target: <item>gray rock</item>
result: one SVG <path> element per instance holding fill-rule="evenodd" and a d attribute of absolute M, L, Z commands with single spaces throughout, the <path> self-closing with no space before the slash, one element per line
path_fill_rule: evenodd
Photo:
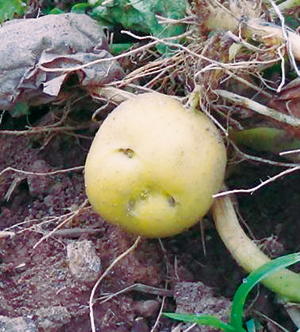
<path fill-rule="evenodd" d="M 95 61 L 93 65 L 74 70 L 82 86 L 98 86 L 123 77 L 124 73 L 116 61 L 110 60 L 111 56 L 109 52 L 106 38 L 101 26 L 87 15 L 70 13 L 58 15 L 48 15 L 38 18 L 13 20 L 4 23 L 0 28 L 0 109 L 11 110 L 18 101 L 23 101 L 41 104 L 54 100 L 58 95 L 62 85 L 71 71 L 66 73 L 62 70 L 51 72 L 45 68 L 74 68 Z"/>
<path fill-rule="evenodd" d="M 54 307 L 41 308 L 35 311 L 36 320 L 39 331 L 48 332 L 54 332 L 59 331 L 59 329 L 63 326 L 67 324 L 71 321 L 71 315 L 65 307 L 59 306 L 52 306 Z"/>
<path fill-rule="evenodd" d="M 0 316 L 0 332 L 37 332 L 37 328 L 36 328 L 35 324 L 31 318 L 32 317 L 16 317 L 12 318 L 4 316 Z"/>
<path fill-rule="evenodd" d="M 79 280 L 85 282 L 92 282 L 98 279 L 100 275 L 101 271 L 101 261 L 99 256 L 97 256 L 93 243 L 90 241 L 85 240 L 83 241 L 74 241 L 70 242 L 67 246 L 67 257 L 69 265 L 70 270 L 74 277 Z"/>

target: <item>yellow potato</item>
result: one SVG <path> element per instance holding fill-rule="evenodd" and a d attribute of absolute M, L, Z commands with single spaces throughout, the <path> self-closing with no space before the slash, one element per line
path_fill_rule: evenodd
<path fill-rule="evenodd" d="M 208 118 L 199 111 L 190 111 L 186 109 L 174 98 L 158 93 L 146 93 L 134 97 L 124 102 L 113 111 L 104 121 L 94 139 L 87 158 L 85 168 L 85 176 L 86 190 L 89 200 L 95 211 L 102 215 L 108 222 L 119 225 L 129 232 L 149 237 L 166 237 L 180 233 L 196 223 L 209 209 L 213 201 L 212 195 L 219 191 L 223 182 L 226 164 L 226 151 L 222 140 L 216 128 Z"/>

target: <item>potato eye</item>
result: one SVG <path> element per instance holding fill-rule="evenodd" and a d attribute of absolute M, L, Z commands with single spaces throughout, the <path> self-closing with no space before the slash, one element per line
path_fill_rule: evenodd
<path fill-rule="evenodd" d="M 175 207 L 177 203 L 175 199 L 170 194 L 166 194 L 168 203 L 171 207 Z"/>
<path fill-rule="evenodd" d="M 127 204 L 127 209 L 128 213 L 130 213 L 135 209 L 136 201 L 132 199 L 128 201 Z"/>
<path fill-rule="evenodd" d="M 133 150 L 129 148 L 125 149 L 123 148 L 121 148 L 117 151 L 120 152 L 121 152 L 125 154 L 128 158 L 132 158 L 134 156 L 134 152 Z"/>

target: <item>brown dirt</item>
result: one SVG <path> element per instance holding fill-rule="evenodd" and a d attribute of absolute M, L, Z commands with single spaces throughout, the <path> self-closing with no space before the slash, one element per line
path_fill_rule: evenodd
<path fill-rule="evenodd" d="M 73 167 L 83 166 L 88 149 L 96 129 L 88 120 L 91 114 L 85 110 L 87 114 L 79 116 L 81 123 L 87 123 L 85 130 L 36 132 L 32 134 L 20 134 L 4 131 L 26 129 L 27 119 L 15 119 L 6 114 L 1 124 L 0 141 L 0 229 L 12 232 L 11 236 L 0 238 L 0 315 L 11 317 L 31 317 L 40 331 L 90 331 L 89 298 L 95 281 L 78 279 L 70 270 L 67 257 L 67 246 L 70 242 L 89 240 L 93 243 L 97 256 L 101 258 L 102 271 L 134 242 L 135 238 L 108 224 L 88 207 L 84 208 L 60 230 L 34 247 L 40 239 L 51 231 L 69 216 L 76 212 L 86 199 L 82 168 L 50 175 L 26 174 L 6 167 L 37 173 L 51 172 Z M 227 318 L 230 302 L 237 287 L 245 276 L 243 272 L 231 258 L 215 231 L 211 218 L 207 216 L 204 221 L 205 254 L 198 225 L 181 235 L 161 241 L 144 239 L 135 251 L 120 261 L 97 288 L 95 299 L 104 294 L 111 294 L 137 283 L 147 285 L 162 290 L 167 289 L 163 311 L 195 312 L 199 310 Z M 299 250 L 299 226 L 297 209 L 300 195 L 299 174 L 295 173 L 270 185 L 255 194 L 238 197 L 240 212 L 257 239 L 266 239 L 263 244 L 276 255 Z M 97 299 L 94 306 L 95 323 L 99 332 L 148 332 L 154 325 L 164 297 L 156 294 L 155 290 L 145 291 L 139 288 L 119 295 L 104 303 Z M 258 312 L 268 316 L 289 329 L 295 329 L 273 294 L 261 286 L 253 293 L 249 317 L 259 317 L 261 324 L 270 331 L 276 331 L 275 326 L 260 316 Z M 232 187 L 250 187 L 257 184 L 257 180 L 278 172 L 278 168 L 246 163 L 240 164 L 227 182 Z M 36 109 L 29 120 L 35 127 L 44 123 L 53 124 L 54 112 Z M 161 317 L 155 331 L 171 331 L 178 323 Z M 208 330 L 206 328 L 195 328 L 190 331 Z M 79 120 L 77 112 L 72 122 Z"/>

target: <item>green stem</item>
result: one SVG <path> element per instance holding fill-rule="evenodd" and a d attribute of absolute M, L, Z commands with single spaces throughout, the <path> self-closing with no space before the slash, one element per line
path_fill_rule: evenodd
<path fill-rule="evenodd" d="M 212 208 L 213 215 L 217 230 L 220 236 L 227 248 L 238 263 L 249 273 L 257 269 L 271 260 L 263 253 L 260 250 L 249 237 L 245 234 L 240 225 L 231 200 L 230 196 L 224 196 L 216 199 Z M 265 286 L 271 290 L 277 293 L 289 301 L 296 302 L 300 302 L 300 275 L 289 270 L 284 269 L 271 275 L 262 281 Z"/>

